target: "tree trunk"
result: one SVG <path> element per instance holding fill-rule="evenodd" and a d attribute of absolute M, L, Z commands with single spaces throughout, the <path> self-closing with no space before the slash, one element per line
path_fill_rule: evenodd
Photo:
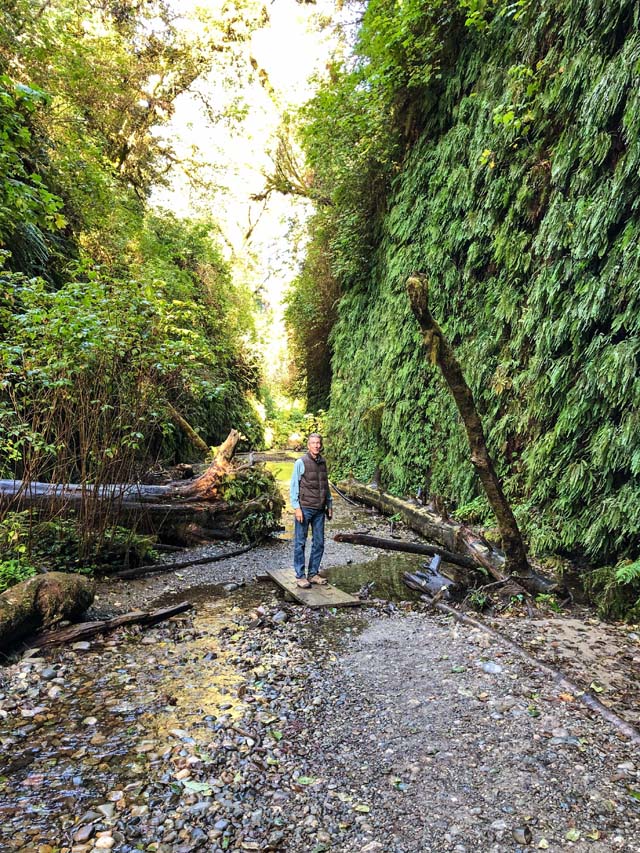
<path fill-rule="evenodd" d="M 423 341 L 432 363 L 437 363 L 448 385 L 462 419 L 467 435 L 471 452 L 471 461 L 477 472 L 497 520 L 506 560 L 507 573 L 526 576 L 531 574 L 524 543 L 514 515 L 507 500 L 487 447 L 482 424 L 476 408 L 472 393 L 464 377 L 460 364 L 439 326 L 431 314 L 428 305 L 428 282 L 425 275 L 418 273 L 407 278 L 406 287 L 412 309 L 422 331 Z"/>
<path fill-rule="evenodd" d="M 209 540 L 238 538 L 238 527 L 251 514 L 272 513 L 277 522 L 283 505 L 277 498 L 267 495 L 248 501 L 233 503 L 224 500 L 219 496 L 223 478 L 248 476 L 249 470 L 234 470 L 231 460 L 240 435 L 233 429 L 219 449 L 213 462 L 201 476 L 191 481 L 177 481 L 164 485 L 122 484 L 107 484 L 98 486 L 75 484 L 56 484 L 7 480 L 0 480 L 0 507 L 10 502 L 15 509 L 33 508 L 49 512 L 60 510 L 81 511 L 84 502 L 98 499 L 105 508 L 105 515 L 140 532 L 156 534 L 162 541 L 174 544 L 187 545 Z"/>
<path fill-rule="evenodd" d="M 221 444 L 212 463 L 204 473 L 193 481 L 187 482 L 175 487 L 176 493 L 184 498 L 212 500 L 217 496 L 221 480 L 233 471 L 231 462 L 237 444 L 240 438 L 240 433 L 236 430 L 231 430 L 225 441 Z"/>

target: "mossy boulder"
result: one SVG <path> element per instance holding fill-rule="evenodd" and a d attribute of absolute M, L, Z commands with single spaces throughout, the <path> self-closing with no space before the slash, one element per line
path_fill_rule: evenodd
<path fill-rule="evenodd" d="M 37 631 L 50 628 L 62 620 L 72 620 L 77 618 L 92 604 L 94 597 L 94 587 L 90 580 L 80 575 L 58 572 L 51 572 L 30 578 L 10 588 L 0 595 L 0 649 L 12 645 L 22 638 Z"/>

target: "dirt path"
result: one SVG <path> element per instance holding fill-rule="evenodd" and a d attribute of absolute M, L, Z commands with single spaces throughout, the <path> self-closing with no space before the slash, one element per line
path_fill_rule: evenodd
<path fill-rule="evenodd" d="M 0 671 L 0 850 L 30 853 L 88 853 L 94 850 L 165 853 L 280 850 L 295 853 L 398 853 L 543 850 L 640 851 L 640 756 L 605 723 L 488 635 L 424 610 L 422 603 L 374 601 L 358 610 L 312 612 L 285 602 L 271 585 L 248 582 L 257 569 L 290 564 L 290 543 L 284 540 L 230 561 L 101 588 L 96 609 L 109 613 L 139 604 L 192 598 L 195 610 L 147 631 L 129 630 L 105 639 L 25 657 Z M 501 628 L 541 657 L 561 665 L 586 686 L 596 682 L 602 697 L 636 724 L 640 636 L 630 629 L 575 618 L 551 617 L 538 620 L 506 619 Z M 347 584 L 375 577 L 381 590 L 395 595 L 399 568 L 384 560 L 366 563 L 376 552 L 329 543 L 325 562 Z M 376 520 L 345 505 L 339 511 L 336 527 L 373 526 Z M 248 583 L 226 593 L 220 585 L 233 580 Z"/>

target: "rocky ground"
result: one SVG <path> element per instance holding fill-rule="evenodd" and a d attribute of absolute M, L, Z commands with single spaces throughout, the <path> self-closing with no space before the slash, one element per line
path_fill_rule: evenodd
<path fill-rule="evenodd" d="M 225 562 L 100 587 L 96 611 L 110 613 L 142 604 L 168 604 L 188 596 L 195 609 L 149 630 L 132 628 L 104 638 L 42 653 L 30 651 L 0 671 L 0 850 L 45 853 L 87 853 L 94 850 L 167 853 L 280 850 L 295 853 L 396 853 L 545 850 L 640 851 L 640 749 L 625 742 L 616 730 L 495 638 L 426 609 L 422 602 L 371 601 L 357 609 L 313 611 L 285 602 L 271 585 L 250 580 L 267 565 L 289 565 L 290 543 L 283 541 Z M 497 620 L 497 627 L 537 656 L 565 669 L 580 686 L 590 687 L 634 724 L 638 706 L 639 635 L 628 627 L 603 625 L 596 620 L 550 614 L 532 621 L 514 616 Z M 325 564 L 340 573 L 365 563 L 365 550 L 330 543 Z M 343 526 L 376 523 L 344 507 Z"/>

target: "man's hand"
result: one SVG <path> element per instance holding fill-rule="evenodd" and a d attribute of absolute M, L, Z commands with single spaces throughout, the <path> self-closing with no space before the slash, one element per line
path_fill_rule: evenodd
<path fill-rule="evenodd" d="M 294 512 L 295 518 L 299 523 L 303 523 L 303 513 L 301 508 L 296 508 Z"/>
<path fill-rule="evenodd" d="M 332 507 L 327 507 L 326 512 L 326 517 L 329 521 L 330 520 L 332 519 L 333 513 Z"/>

